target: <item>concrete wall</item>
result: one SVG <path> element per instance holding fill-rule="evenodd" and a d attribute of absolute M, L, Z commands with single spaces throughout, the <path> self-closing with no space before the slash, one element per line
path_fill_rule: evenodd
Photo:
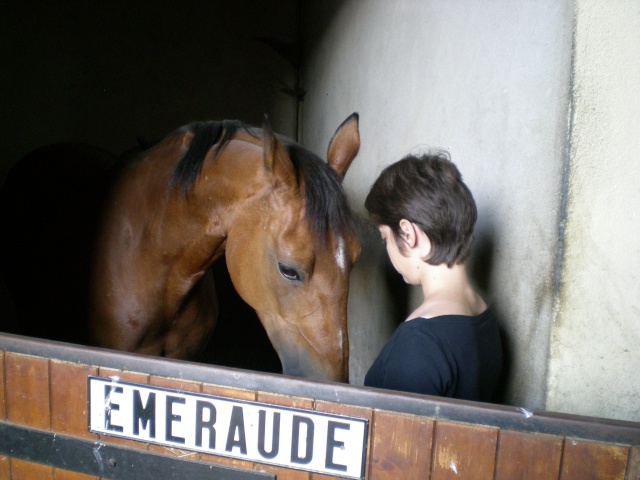
<path fill-rule="evenodd" d="M 640 421 L 640 190 L 638 183 L 640 176 L 640 1 L 621 1 L 576 0 L 570 158 L 567 199 L 565 250 L 559 308 L 552 334 L 547 409 Z"/>
<path fill-rule="evenodd" d="M 364 252 L 353 274 L 349 311 L 352 347 L 352 382 L 360 383 L 376 353 L 417 296 L 398 287 L 402 280 L 391 272 L 376 232 L 364 217 L 363 200 L 381 168 L 416 148 L 439 147 L 448 149 L 475 196 L 479 209 L 476 247 L 469 264 L 476 283 L 498 313 L 507 347 L 508 369 L 501 401 L 530 408 L 640 421 L 640 242 L 640 189 L 637 184 L 640 171 L 640 4 L 637 0 L 496 1 L 336 0 L 305 3 L 305 58 L 301 84 L 308 90 L 302 109 L 302 140 L 312 148 L 322 149 L 338 121 L 355 109 L 361 113 L 362 151 L 344 182 L 359 219 Z"/>
<path fill-rule="evenodd" d="M 474 279 L 496 311 L 505 334 L 509 364 L 504 401 L 533 408 L 544 408 L 550 335 L 557 281 L 559 230 L 571 54 L 572 10 L 570 1 L 473 1 L 457 2 L 423 1 L 350 0 L 305 2 L 304 16 L 305 47 L 302 85 L 308 92 L 302 107 L 302 141 L 314 150 L 324 149 L 335 127 L 352 110 L 361 114 L 362 151 L 344 180 L 354 208 L 360 217 L 363 254 L 353 274 L 349 311 L 352 354 L 352 382 L 360 384 L 371 362 L 398 321 L 402 320 L 416 294 L 397 291 L 401 278 L 388 271 L 388 264 L 376 230 L 365 221 L 363 203 L 369 188 L 381 169 L 414 149 L 437 147 L 448 149 L 475 196 L 479 209 L 476 249 L 470 263 Z"/>

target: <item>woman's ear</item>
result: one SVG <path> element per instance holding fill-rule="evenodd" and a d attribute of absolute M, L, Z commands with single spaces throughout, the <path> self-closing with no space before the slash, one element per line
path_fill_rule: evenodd
<path fill-rule="evenodd" d="M 403 218 L 399 223 L 400 229 L 400 235 L 402 239 L 406 244 L 406 246 L 410 249 L 415 247 L 418 239 L 417 236 L 416 226 L 411 222 Z"/>
<path fill-rule="evenodd" d="M 431 243 L 427 235 L 423 231 L 422 229 L 415 224 L 403 218 L 399 223 L 400 227 L 400 233 L 401 237 L 405 243 L 407 252 L 411 253 L 421 259 L 428 258 L 431 248 Z"/>

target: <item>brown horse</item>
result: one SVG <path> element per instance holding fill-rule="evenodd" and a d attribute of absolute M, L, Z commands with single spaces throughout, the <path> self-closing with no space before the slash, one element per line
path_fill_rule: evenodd
<path fill-rule="evenodd" d="M 96 248 L 92 271 L 90 325 L 93 342 L 103 347 L 175 358 L 190 358 L 207 342 L 216 322 L 217 309 L 211 265 L 224 252 L 230 276 L 239 295 L 255 309 L 281 361 L 284 374 L 344 382 L 348 376 L 348 341 L 346 315 L 349 273 L 361 249 L 356 238 L 341 181 L 359 149 L 358 116 L 354 113 L 338 128 L 329 146 L 326 163 L 299 145 L 274 135 L 266 122 L 263 129 L 249 128 L 236 121 L 196 123 L 184 126 L 127 164 L 108 197 Z"/>

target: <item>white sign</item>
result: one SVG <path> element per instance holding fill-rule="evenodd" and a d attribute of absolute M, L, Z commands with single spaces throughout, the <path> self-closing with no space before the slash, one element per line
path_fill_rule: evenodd
<path fill-rule="evenodd" d="M 202 394 L 197 394 L 89 376 L 89 431 L 172 447 L 321 473 L 329 475 L 360 479 L 364 477 L 364 468 L 368 422 L 364 419 L 322 413 L 299 409 L 278 407 L 255 402 L 225 399 Z"/>

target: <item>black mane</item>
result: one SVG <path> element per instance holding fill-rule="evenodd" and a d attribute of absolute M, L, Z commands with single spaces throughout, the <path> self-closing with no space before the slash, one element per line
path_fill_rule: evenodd
<path fill-rule="evenodd" d="M 314 154 L 294 142 L 285 146 L 298 175 L 299 181 L 301 176 L 304 183 L 304 189 L 307 220 L 310 224 L 313 232 L 320 238 L 325 239 L 328 232 L 343 232 L 352 227 L 352 219 L 348 201 L 338 174 L 324 161 Z"/>
<path fill-rule="evenodd" d="M 192 188 L 201 170 L 205 158 L 209 150 L 218 142 L 214 154 L 214 158 L 228 142 L 233 139 L 239 129 L 246 129 L 246 126 L 241 122 L 234 120 L 225 120 L 223 121 L 195 122 L 178 129 L 178 133 L 192 132 L 194 136 L 185 155 L 178 163 L 174 171 L 169 184 L 170 189 L 179 189 L 186 195 Z"/>
<path fill-rule="evenodd" d="M 290 141 L 282 143 L 292 161 L 298 177 L 298 182 L 304 181 L 305 215 L 315 235 L 324 239 L 328 232 L 342 232 L 352 227 L 352 220 L 349 205 L 338 174 L 324 161 L 314 154 L 296 143 Z M 215 145 L 214 158 L 240 130 L 253 134 L 244 123 L 234 120 L 193 123 L 181 128 L 180 132 L 190 131 L 194 133 L 194 137 L 186 153 L 175 168 L 170 183 L 170 189 L 179 189 L 186 194 L 191 190 L 199 174 L 208 151 Z"/>

